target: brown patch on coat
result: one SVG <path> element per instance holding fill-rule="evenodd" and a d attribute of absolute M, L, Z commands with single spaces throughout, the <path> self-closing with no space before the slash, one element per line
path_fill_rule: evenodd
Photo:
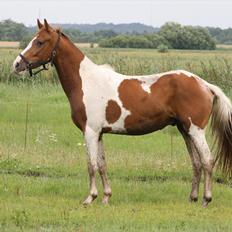
<path fill-rule="evenodd" d="M 150 86 L 151 93 L 146 92 L 141 86 L 142 82 L 136 79 L 125 79 L 120 85 L 118 89 L 119 93 L 119 97 L 124 107 L 132 113 L 125 118 L 125 127 L 129 135 L 130 134 L 142 134 L 149 133 L 153 131 L 161 129 L 168 125 L 174 125 L 180 122 L 187 131 L 190 126 L 189 117 L 193 123 L 203 129 L 207 123 L 211 113 L 213 99 L 213 95 L 206 87 L 193 77 L 189 77 L 184 74 L 168 74 L 161 77 Z"/>
<path fill-rule="evenodd" d="M 106 118 L 107 122 L 111 124 L 117 121 L 120 117 L 121 113 L 121 109 L 117 102 L 113 100 L 109 100 L 106 108 Z"/>

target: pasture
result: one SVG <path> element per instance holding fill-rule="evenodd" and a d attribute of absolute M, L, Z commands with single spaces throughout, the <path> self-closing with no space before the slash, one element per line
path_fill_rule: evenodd
<path fill-rule="evenodd" d="M 0 49 L 0 155 L 0 231 L 232 231 L 232 196 L 231 181 L 222 176 L 219 170 L 215 173 L 213 187 L 213 202 L 205 209 L 201 207 L 201 197 L 198 203 L 189 204 L 188 197 L 190 190 L 192 173 L 191 164 L 182 138 L 174 127 L 145 136 L 135 137 L 112 135 L 104 135 L 109 177 L 113 193 L 109 207 L 101 204 L 102 190 L 99 177 L 99 197 L 92 205 L 86 208 L 81 204 L 88 192 L 88 181 L 85 149 L 85 145 L 81 134 L 71 121 L 70 115 L 69 104 L 57 79 L 55 72 L 52 68 L 47 72 L 42 72 L 37 78 L 31 79 L 26 76 L 17 77 L 10 73 L 12 62 L 20 50 L 14 49 Z M 83 48 L 82 50 L 96 63 L 110 63 L 116 70 L 125 74 L 148 74 L 165 71 L 172 69 L 186 69 L 223 88 L 230 97 L 232 96 L 232 55 L 230 51 L 172 51 L 164 55 L 153 50 Z M 208 139 L 212 145 L 210 133 L 208 133 Z M 200 194 L 202 195 L 202 183 Z"/>

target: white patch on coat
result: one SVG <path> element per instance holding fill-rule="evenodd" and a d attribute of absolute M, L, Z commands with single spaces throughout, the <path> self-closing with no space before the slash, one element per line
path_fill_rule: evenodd
<path fill-rule="evenodd" d="M 184 70 L 179 70 L 180 74 L 183 74 L 189 77 L 194 77 L 196 76 L 192 73 Z"/>
<path fill-rule="evenodd" d="M 149 93 L 151 93 L 150 87 L 151 86 L 146 83 L 147 82 L 142 82 L 141 86 L 144 90 L 145 91 Z"/>
<path fill-rule="evenodd" d="M 105 68 L 112 70 L 114 70 L 114 68 L 108 64 L 105 64 L 101 65 L 98 66 Z"/>
<path fill-rule="evenodd" d="M 35 37 L 31 40 L 27 46 L 21 53 L 23 56 L 32 46 L 33 42 L 37 37 L 38 36 Z M 16 63 L 20 63 L 20 62 L 22 58 L 19 56 L 17 56 L 13 63 L 13 69 L 15 70 Z"/>
<path fill-rule="evenodd" d="M 79 72 L 82 80 L 83 100 L 85 106 L 87 118 L 86 126 L 92 128 L 95 132 L 99 132 L 105 127 L 111 127 L 114 132 L 126 133 L 124 125 L 125 118 L 131 113 L 123 107 L 122 103 L 119 98 L 118 88 L 121 82 L 125 79 L 123 75 L 117 73 L 110 69 L 100 65 L 95 64 L 86 57 L 81 63 Z M 106 119 L 106 108 L 109 100 L 113 100 L 117 102 L 117 103 L 121 109 L 121 113 L 120 117 L 117 121 L 112 124 L 108 123 Z"/>
<path fill-rule="evenodd" d="M 196 125 L 192 123 L 191 118 L 189 118 L 190 122 L 191 122 L 188 134 L 189 134 L 192 140 L 197 148 L 198 151 L 200 152 L 201 160 L 207 162 L 212 159 L 210 151 L 205 137 L 205 130 L 200 128 Z"/>
<path fill-rule="evenodd" d="M 183 74 L 189 77 L 195 77 L 196 75 L 192 73 L 185 70 L 174 70 L 170 71 L 158 74 L 157 75 L 161 77 L 165 75 L 175 74 L 179 75 Z"/>

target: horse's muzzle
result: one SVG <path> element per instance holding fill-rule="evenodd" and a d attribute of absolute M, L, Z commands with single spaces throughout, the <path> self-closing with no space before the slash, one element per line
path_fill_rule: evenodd
<path fill-rule="evenodd" d="M 27 69 L 27 64 L 19 57 L 17 57 L 14 62 L 13 65 L 12 70 L 13 68 L 14 73 L 19 74 Z"/>

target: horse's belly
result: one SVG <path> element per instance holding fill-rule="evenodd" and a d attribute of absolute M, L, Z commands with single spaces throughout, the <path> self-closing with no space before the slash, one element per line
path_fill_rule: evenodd
<path fill-rule="evenodd" d="M 168 125 L 175 125 L 175 120 L 165 115 L 160 115 L 157 117 L 150 118 L 146 117 L 134 117 L 134 114 L 133 117 L 129 116 L 125 118 L 124 125 L 123 126 L 113 125 L 109 127 L 104 127 L 103 130 L 104 133 L 122 134 L 133 135 L 141 135 L 150 133 L 162 129 Z"/>
<path fill-rule="evenodd" d="M 141 118 L 131 123 L 127 123 L 127 129 L 126 127 L 127 134 L 132 135 L 140 135 L 150 133 L 155 131 L 160 130 L 167 126 L 167 125 L 174 124 L 171 119 L 164 118 L 150 119 L 145 118 Z"/>

